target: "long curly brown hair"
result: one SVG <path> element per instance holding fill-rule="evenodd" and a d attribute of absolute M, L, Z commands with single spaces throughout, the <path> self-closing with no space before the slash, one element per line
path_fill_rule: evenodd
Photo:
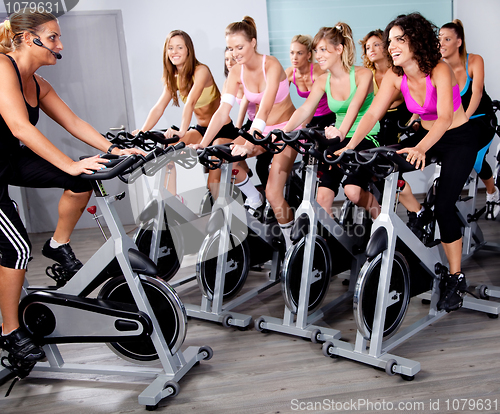
<path fill-rule="evenodd" d="M 438 28 L 432 23 L 426 19 L 419 13 L 415 12 L 407 15 L 401 15 L 388 24 L 384 32 L 384 41 L 388 46 L 389 31 L 396 26 L 400 27 L 403 32 L 404 39 L 408 42 L 410 51 L 412 52 L 420 70 L 427 75 L 431 73 L 432 69 L 438 64 L 441 58 L 440 47 L 440 43 L 438 37 Z M 405 73 L 401 67 L 392 65 L 392 70 L 401 77 Z"/>

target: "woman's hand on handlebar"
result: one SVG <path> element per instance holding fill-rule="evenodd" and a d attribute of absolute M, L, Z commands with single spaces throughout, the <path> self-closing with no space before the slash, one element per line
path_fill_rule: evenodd
<path fill-rule="evenodd" d="M 201 150 L 205 148 L 205 146 L 204 146 L 200 143 L 195 143 L 187 145 L 187 147 L 192 149 L 195 150 Z"/>
<path fill-rule="evenodd" d="M 244 145 L 238 144 L 236 144 L 232 145 L 232 149 L 231 154 L 233 156 L 244 156 L 251 157 L 255 146 L 249 143 L 245 143 Z"/>
<path fill-rule="evenodd" d="M 329 139 L 336 138 L 336 137 L 340 138 L 340 142 L 341 142 L 345 139 L 345 135 L 335 127 L 333 126 L 327 126 L 329 127 L 325 127 L 325 137 Z"/>
<path fill-rule="evenodd" d="M 79 161 L 73 161 L 66 172 L 73 176 L 77 176 L 83 174 L 92 174 L 96 171 L 106 168 L 105 164 L 110 161 L 97 155 L 90 157 L 84 158 Z"/>
<path fill-rule="evenodd" d="M 140 129 L 137 129 L 133 131 L 130 133 L 134 136 L 138 135 L 139 133 L 144 132 Z"/>
<path fill-rule="evenodd" d="M 342 148 L 334 152 L 334 155 L 338 157 L 344 152 L 349 149 L 351 148 L 345 147 Z"/>
<path fill-rule="evenodd" d="M 406 161 L 410 163 L 415 166 L 415 169 L 423 170 L 425 166 L 425 153 L 420 148 L 416 147 L 409 148 L 404 148 L 397 151 L 398 154 L 407 154 Z"/>
<path fill-rule="evenodd" d="M 164 135 L 167 139 L 172 138 L 175 136 L 178 136 L 180 140 L 181 139 L 184 137 L 185 133 L 177 130 L 170 128 L 165 131 Z"/>
<path fill-rule="evenodd" d="M 128 149 L 113 148 L 110 154 L 122 156 L 135 154 L 140 155 L 146 156 L 146 152 L 141 149 L 137 148 L 126 148 Z"/>

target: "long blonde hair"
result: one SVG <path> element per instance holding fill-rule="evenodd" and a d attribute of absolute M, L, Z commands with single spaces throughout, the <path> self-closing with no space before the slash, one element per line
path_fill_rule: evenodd
<path fill-rule="evenodd" d="M 299 34 L 294 36 L 291 41 L 291 44 L 296 43 L 297 43 L 301 44 L 305 46 L 308 53 L 311 53 L 311 58 L 308 60 L 311 61 L 312 59 L 312 43 L 313 41 L 312 36 L 308 35 L 303 35 Z"/>
<path fill-rule="evenodd" d="M 331 44 L 336 47 L 341 44 L 343 45 L 343 50 L 341 55 L 342 65 L 345 71 L 349 72 L 355 61 L 356 50 L 351 28 L 347 23 L 339 22 L 333 27 L 322 27 L 314 37 L 312 48 L 315 49 L 318 44 L 323 38 Z"/>

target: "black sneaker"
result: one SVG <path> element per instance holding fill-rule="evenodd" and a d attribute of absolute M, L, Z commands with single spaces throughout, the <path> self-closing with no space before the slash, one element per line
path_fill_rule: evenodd
<path fill-rule="evenodd" d="M 410 230 L 420 239 L 422 239 L 425 233 L 424 227 L 431 221 L 432 217 L 432 210 L 424 208 L 420 214 L 413 212 L 408 211 L 408 220 L 407 225 Z"/>
<path fill-rule="evenodd" d="M 444 277 L 440 285 L 441 291 L 441 297 L 437 304 L 437 310 L 444 310 L 448 312 L 459 309 L 462 305 L 464 295 L 467 290 L 467 284 L 466 279 L 463 273 L 457 273 L 453 275 L 448 274 Z"/>
<path fill-rule="evenodd" d="M 46 257 L 51 259 L 57 262 L 68 272 L 74 274 L 84 265 L 76 258 L 71 246 L 67 243 L 62 245 L 57 248 L 50 247 L 50 238 L 44 245 L 42 250 L 42 254 Z"/>
<path fill-rule="evenodd" d="M 35 362 L 45 358 L 45 353 L 42 348 L 34 344 L 27 332 L 23 328 L 18 328 L 9 334 L 4 336 L 0 336 L 0 344 L 3 349 L 8 352 L 11 357 L 21 362 Z"/>

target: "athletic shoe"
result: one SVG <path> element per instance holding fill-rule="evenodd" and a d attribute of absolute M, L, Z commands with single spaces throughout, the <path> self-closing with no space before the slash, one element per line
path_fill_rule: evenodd
<path fill-rule="evenodd" d="M 499 190 L 496 186 L 495 188 L 495 192 L 492 194 L 486 193 L 486 210 L 485 219 L 488 220 L 493 220 L 497 217 L 500 212 L 500 194 Z"/>
<path fill-rule="evenodd" d="M 245 200 L 244 207 L 249 213 L 249 214 L 258 219 L 261 219 L 263 216 L 265 205 L 264 199 L 263 195 L 259 193 L 259 200 L 257 201 L 251 200 L 248 198 Z"/>
<path fill-rule="evenodd" d="M 18 328 L 9 334 L 4 336 L 0 336 L 0 344 L 3 349 L 8 352 L 10 356 L 21 362 L 35 362 L 45 358 L 45 353 L 42 348 L 34 344 L 26 331 L 22 328 Z"/>
<path fill-rule="evenodd" d="M 453 275 L 449 274 L 443 277 L 440 285 L 441 291 L 441 297 L 437 304 L 437 310 L 444 310 L 448 312 L 459 309 L 462 305 L 464 295 L 467 290 L 467 284 L 466 279 L 463 273 L 457 273 Z"/>
<path fill-rule="evenodd" d="M 42 254 L 46 257 L 51 259 L 59 263 L 68 273 L 74 274 L 84 265 L 76 258 L 71 246 L 67 243 L 62 245 L 57 248 L 52 248 L 50 245 L 50 238 L 44 245 L 42 250 Z"/>
<path fill-rule="evenodd" d="M 423 210 L 418 214 L 414 212 L 407 212 L 408 216 L 408 220 L 407 225 L 410 230 L 421 240 L 425 232 L 424 227 L 432 220 L 432 211 L 429 209 L 423 208 Z"/>

